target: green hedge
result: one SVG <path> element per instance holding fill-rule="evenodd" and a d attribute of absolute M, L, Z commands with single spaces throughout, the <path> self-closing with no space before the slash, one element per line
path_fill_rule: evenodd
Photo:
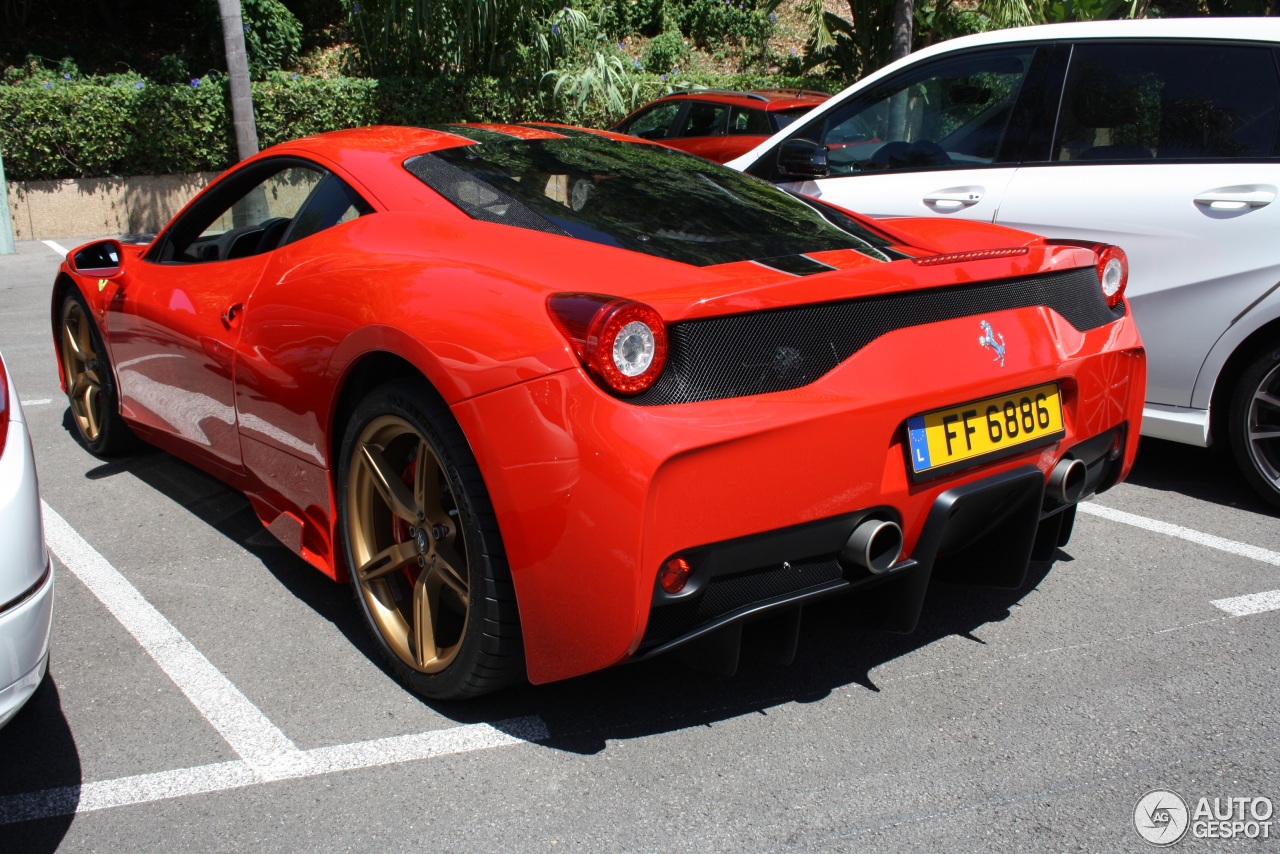
<path fill-rule="evenodd" d="M 14 181 L 151 174 L 168 174 L 223 169 L 235 160 L 226 78 L 206 79 L 179 86 L 156 85 L 147 80 L 89 78 L 0 87 L 0 149 L 7 178 Z M 536 82 L 479 78 L 382 79 L 302 77 L 282 74 L 252 84 L 259 141 L 262 146 L 329 130 L 379 123 L 418 125 L 452 121 L 563 121 L 601 125 L 621 117 L 607 117 L 590 108 L 579 112 L 566 100 L 553 104 Z M 741 76 L 683 81 L 722 88 L 750 88 L 785 85 L 813 85 L 813 81 Z M 645 101 L 671 89 L 673 82 L 645 76 L 640 87 Z"/>

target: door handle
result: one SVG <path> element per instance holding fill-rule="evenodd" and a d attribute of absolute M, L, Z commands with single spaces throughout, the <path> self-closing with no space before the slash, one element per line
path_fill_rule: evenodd
<path fill-rule="evenodd" d="M 237 317 L 243 308 L 243 303 L 235 303 L 230 306 L 222 313 L 221 318 L 224 327 L 229 330 Z"/>
<path fill-rule="evenodd" d="M 985 191 L 980 187 L 963 187 L 936 191 L 926 194 L 923 199 L 926 205 L 943 210 L 956 210 L 977 204 L 983 197 Z"/>
<path fill-rule="evenodd" d="M 1263 207 L 1275 200 L 1277 193 L 1274 187 L 1235 186 L 1219 188 L 1204 192 L 1194 197 L 1194 203 L 1214 210 L 1239 210 Z"/>

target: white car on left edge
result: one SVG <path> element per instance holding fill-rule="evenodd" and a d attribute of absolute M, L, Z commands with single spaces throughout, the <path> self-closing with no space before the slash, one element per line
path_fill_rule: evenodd
<path fill-rule="evenodd" d="M 33 695 L 46 675 L 53 606 L 53 567 L 45 542 L 33 449 L 18 396 L 0 356 L 0 727 L 9 721 Z"/>

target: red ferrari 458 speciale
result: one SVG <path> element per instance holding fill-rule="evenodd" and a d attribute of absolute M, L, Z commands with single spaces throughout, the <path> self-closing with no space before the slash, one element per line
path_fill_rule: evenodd
<path fill-rule="evenodd" d="M 80 441 L 105 456 L 139 436 L 244 491 L 266 528 L 305 560 L 336 580 L 347 580 L 390 668 L 411 689 L 432 698 L 466 698 L 525 678 L 541 684 L 682 647 L 730 670 L 743 632 L 775 632 L 772 650 L 791 655 L 804 602 L 845 592 L 865 624 L 906 632 L 915 625 L 931 573 L 984 584 L 1020 586 L 1031 559 L 1048 559 L 1069 537 L 1078 500 L 1118 483 L 1134 461 L 1145 383 L 1145 353 L 1123 297 L 1128 263 L 1116 247 L 1051 240 L 988 224 L 934 219 L 871 221 L 677 151 L 604 132 L 545 125 L 457 125 L 430 129 L 381 127 L 335 132 L 271 147 L 230 170 L 197 196 L 146 246 L 99 240 L 71 252 L 53 287 L 52 318 L 61 374 Z"/>

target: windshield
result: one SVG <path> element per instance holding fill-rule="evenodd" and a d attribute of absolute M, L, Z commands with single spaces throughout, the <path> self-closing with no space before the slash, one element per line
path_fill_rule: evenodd
<path fill-rule="evenodd" d="M 710 162 L 660 146 L 628 143 L 586 135 L 569 139 L 492 141 L 453 148 L 412 158 L 404 164 L 409 171 L 474 218 L 556 233 L 700 266 L 790 256 L 826 250 L 852 249 L 879 260 L 904 257 L 890 248 L 890 241 L 857 221 L 815 201 L 784 192 L 767 183 Z"/>

